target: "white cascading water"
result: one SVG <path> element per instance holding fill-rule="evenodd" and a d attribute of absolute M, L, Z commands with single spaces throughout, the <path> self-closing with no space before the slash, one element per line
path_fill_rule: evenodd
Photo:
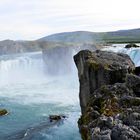
<path fill-rule="evenodd" d="M 133 49 L 127 53 L 131 58 L 134 62 L 136 67 L 140 66 L 140 49 Z"/>
<path fill-rule="evenodd" d="M 20 55 L 8 56 L 2 56 L 0 59 L 0 86 L 6 84 L 8 85 L 11 84 L 32 82 L 42 78 L 44 77 L 44 63 L 42 57 L 42 53 L 40 52 L 36 53 L 33 53 Z"/>
<path fill-rule="evenodd" d="M 115 45 L 108 47 L 107 47 L 102 50 L 105 50 L 115 52 L 128 54 L 134 63 L 136 67 L 140 66 L 140 48 L 128 48 L 130 49 L 125 48 L 125 45 L 127 44 L 118 44 L 120 45 Z"/>
<path fill-rule="evenodd" d="M 10 114 L 2 118 L 2 121 L 0 121 L 0 139 L 11 140 L 18 140 L 22 138 L 24 140 L 60 140 L 58 139 L 65 140 L 81 140 L 81 138 L 78 130 L 77 121 L 79 117 L 80 113 L 79 100 L 78 93 L 79 87 L 77 70 L 74 63 L 72 58 L 70 58 L 71 63 L 72 67 L 72 72 L 65 75 L 64 74 L 55 76 L 49 75 L 46 71 L 46 66 L 42 58 L 42 52 L 37 52 L 35 53 L 30 53 L 15 55 L 0 56 L 0 108 L 6 108 L 10 113 Z M 39 125 L 47 123 L 47 117 L 51 114 L 64 114 L 68 116 L 68 118 L 62 126 L 56 127 L 51 130 L 47 131 L 47 129 Z M 24 137 L 24 133 L 29 127 L 33 127 L 35 131 L 30 134 Z M 63 68 L 63 64 L 62 67 L 57 69 L 61 70 Z M 73 55 L 77 52 L 73 51 Z"/>

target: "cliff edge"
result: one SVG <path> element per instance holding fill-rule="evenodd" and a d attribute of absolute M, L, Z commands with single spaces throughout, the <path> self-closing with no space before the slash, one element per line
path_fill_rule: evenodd
<path fill-rule="evenodd" d="M 134 65 L 128 55 L 122 54 L 118 54 L 110 52 L 102 51 L 98 51 L 92 52 L 88 50 L 84 50 L 79 52 L 78 54 L 73 57 L 77 67 L 80 85 L 80 93 L 79 95 L 80 99 L 80 103 L 82 115 L 78 122 L 80 131 L 82 136 L 83 140 L 140 140 L 140 77 L 132 73 L 135 69 Z"/>

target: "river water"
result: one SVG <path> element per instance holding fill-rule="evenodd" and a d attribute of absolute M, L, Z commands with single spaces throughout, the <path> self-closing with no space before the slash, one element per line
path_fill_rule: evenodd
<path fill-rule="evenodd" d="M 41 52 L 34 53 L 28 53 L 17 55 L 8 55 L 0 57 L 0 108 L 6 108 L 10 113 L 6 116 L 0 117 L 0 140 L 81 140 L 77 124 L 77 121 L 80 115 L 79 99 L 78 95 L 79 91 L 79 87 L 78 76 L 76 68 L 73 61 L 73 67 L 74 71 L 71 73 L 63 75 L 52 76 L 47 73 L 45 69 L 45 65 L 43 61 Z M 65 114 L 68 118 L 64 122 L 56 126 L 50 127 L 51 128 L 46 127 L 48 122 L 48 116 L 52 114 Z"/>
<path fill-rule="evenodd" d="M 124 53 L 129 55 L 131 59 L 134 63 L 136 67 L 140 66 L 140 48 L 139 46 L 139 48 L 132 48 L 126 49 L 125 46 L 127 44 L 113 44 L 113 45 L 105 47 L 103 50 L 108 51 L 110 51 L 118 53 Z M 139 45 L 140 46 L 140 45 L 140 44 L 136 44 Z"/>
<path fill-rule="evenodd" d="M 10 113 L 6 116 L 0 117 L 0 140 L 81 140 L 77 124 L 78 118 L 80 117 L 79 96 L 79 86 L 77 70 L 73 61 L 71 64 L 73 68 L 71 73 L 62 74 L 53 76 L 47 73 L 46 68 L 42 56 L 42 52 L 37 52 L 33 53 L 28 53 L 16 55 L 6 55 L 0 57 L 0 108 L 6 108 Z M 124 53 L 128 54 L 134 62 L 136 66 L 140 66 L 140 48 L 134 48 L 126 49 L 124 48 L 125 44 L 116 44 L 114 45 L 103 49 L 105 50 Z M 52 114 L 65 114 L 68 118 L 64 122 L 56 126 L 48 127 L 48 116 Z"/>

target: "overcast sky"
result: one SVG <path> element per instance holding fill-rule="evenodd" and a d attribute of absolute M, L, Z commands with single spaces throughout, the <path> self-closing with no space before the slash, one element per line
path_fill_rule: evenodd
<path fill-rule="evenodd" d="M 0 40 L 6 39 L 23 40 L 33 40 L 50 34 L 62 32 L 82 30 L 97 32 L 106 31 L 118 30 L 123 29 L 140 28 L 140 0 L 0 0 Z"/>

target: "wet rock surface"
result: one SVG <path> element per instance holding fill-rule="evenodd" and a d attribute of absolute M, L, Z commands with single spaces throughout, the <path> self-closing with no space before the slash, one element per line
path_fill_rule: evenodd
<path fill-rule="evenodd" d="M 124 47 L 126 48 L 130 48 L 134 47 L 135 48 L 139 48 L 140 46 L 137 45 L 133 43 L 129 43 L 131 44 L 128 44 Z"/>
<path fill-rule="evenodd" d="M 92 52 L 86 50 L 78 53 L 74 58 L 78 70 L 80 85 L 80 102 L 82 113 L 82 115 L 78 122 L 80 131 L 82 136 L 83 140 L 140 140 L 140 81 L 140 77 L 133 74 L 134 68 L 134 64 L 127 55 L 104 52 L 100 51 Z"/>
<path fill-rule="evenodd" d="M 65 115 L 50 115 L 49 118 L 50 122 L 57 121 L 67 118 L 66 117 Z"/>
<path fill-rule="evenodd" d="M 5 109 L 0 109 L 0 116 L 3 116 L 8 114 L 8 111 Z"/>
<path fill-rule="evenodd" d="M 82 111 L 83 113 L 84 111 L 86 106 L 87 106 L 90 96 L 96 89 L 101 87 L 103 85 L 113 84 L 119 82 L 123 83 L 125 80 L 126 74 L 132 72 L 135 68 L 133 63 L 128 55 L 124 54 L 118 54 L 110 52 L 100 51 L 98 50 L 94 52 L 89 51 L 89 50 L 79 52 L 76 56 L 75 54 L 74 58 L 75 62 L 78 69 L 78 73 L 80 84 L 80 103 Z"/>
<path fill-rule="evenodd" d="M 140 76 L 140 66 L 138 67 L 136 67 L 135 70 L 135 74 L 139 76 Z"/>

